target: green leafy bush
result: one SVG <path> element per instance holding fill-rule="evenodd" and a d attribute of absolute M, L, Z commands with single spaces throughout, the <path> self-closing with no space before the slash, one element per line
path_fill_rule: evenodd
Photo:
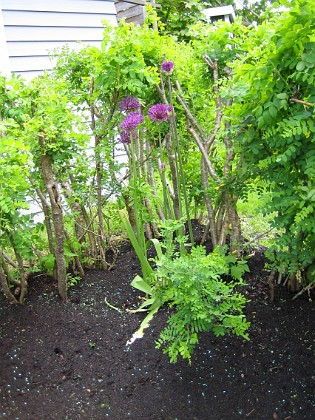
<path fill-rule="evenodd" d="M 248 52 L 246 59 L 242 58 L 232 64 L 234 74 L 232 95 L 234 99 L 232 110 L 235 126 L 239 126 L 238 138 L 244 159 L 243 166 L 248 178 L 251 172 L 256 182 L 264 182 L 270 190 L 270 197 L 263 212 L 268 215 L 275 215 L 272 224 L 281 234 L 274 246 L 269 251 L 269 257 L 273 262 L 273 268 L 281 273 L 297 277 L 297 289 L 306 286 L 305 282 L 299 280 L 301 272 L 305 271 L 315 260 L 314 240 L 315 236 L 315 209 L 314 198 L 315 160 L 314 125 L 315 81 L 315 17 L 315 4 L 306 0 L 295 0 L 290 3 L 288 10 L 275 17 L 272 21 L 260 25 L 256 31 L 251 31 L 248 35 Z M 258 42 L 261 36 L 265 42 Z M 280 4 L 288 5 L 281 0 Z"/>
<path fill-rule="evenodd" d="M 238 261 L 232 256 L 226 256 L 222 248 L 216 248 L 213 253 L 207 255 L 204 247 L 199 246 L 192 249 L 190 254 L 173 259 L 166 256 L 156 260 L 156 274 L 157 282 L 155 286 L 156 292 L 160 297 L 160 302 L 167 302 L 170 307 L 176 310 L 169 318 L 167 327 L 162 331 L 156 344 L 158 348 L 162 348 L 164 353 L 168 354 L 171 362 L 176 362 L 179 356 L 191 361 L 191 354 L 198 342 L 198 332 L 212 331 L 217 336 L 222 336 L 228 334 L 235 334 L 248 339 L 247 331 L 249 326 L 242 311 L 246 302 L 245 296 L 236 291 L 236 287 L 244 284 L 241 278 L 243 273 L 249 269 L 244 261 Z"/>

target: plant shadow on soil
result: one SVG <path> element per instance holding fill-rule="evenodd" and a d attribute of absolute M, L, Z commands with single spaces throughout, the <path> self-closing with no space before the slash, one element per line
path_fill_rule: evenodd
<path fill-rule="evenodd" d="M 71 299 L 66 303 L 60 301 L 55 284 L 45 276 L 34 277 L 30 282 L 26 306 L 9 305 L 1 293 L 0 300 L 0 341 L 1 345 L 0 368 L 0 418 L 25 420 L 30 419 L 136 419 L 204 420 L 235 419 L 315 419 L 314 382 L 314 304 L 304 295 L 292 302 L 292 296 L 283 288 L 278 289 L 275 302 L 270 302 L 270 294 L 267 282 L 268 274 L 264 269 L 264 256 L 259 248 L 249 262 L 251 271 L 246 277 L 247 285 L 243 291 L 249 300 L 245 312 L 250 323 L 250 342 L 234 336 L 216 338 L 212 333 L 200 334 L 200 342 L 193 355 L 191 365 L 182 360 L 175 364 L 170 364 L 167 357 L 155 348 L 155 342 L 167 319 L 167 308 L 160 309 L 143 336 L 128 347 L 127 343 L 145 315 L 128 313 L 125 309 L 136 308 L 140 302 L 139 293 L 130 286 L 131 279 L 140 271 L 138 261 L 129 244 L 121 247 L 115 268 L 107 272 L 95 270 L 88 271 L 84 279 L 70 290 Z M 104 298 L 122 312 L 111 308 L 104 302 Z"/>

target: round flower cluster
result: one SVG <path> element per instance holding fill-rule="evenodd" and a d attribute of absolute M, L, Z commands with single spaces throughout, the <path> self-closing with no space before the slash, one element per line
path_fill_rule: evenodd
<path fill-rule="evenodd" d="M 136 129 L 142 123 L 144 119 L 144 117 L 141 113 L 137 112 L 129 112 L 125 118 L 120 125 L 120 126 L 122 130 L 120 136 L 120 142 L 123 143 L 130 143 L 132 139 L 133 140 L 138 138 L 138 133 Z"/>
<path fill-rule="evenodd" d="M 144 118 L 143 115 L 138 112 L 130 112 L 122 122 L 121 125 L 122 130 L 127 132 L 131 132 L 133 131 L 142 123 Z"/>
<path fill-rule="evenodd" d="M 148 116 L 151 121 L 154 121 L 159 123 L 165 121 L 167 121 L 172 111 L 172 107 L 160 103 L 153 106 L 148 110 Z"/>
<path fill-rule="evenodd" d="M 174 69 L 174 63 L 170 61 L 166 61 L 168 62 L 163 62 L 161 66 L 162 71 L 166 74 L 172 74 L 172 73 Z"/>
<path fill-rule="evenodd" d="M 130 132 L 126 131 L 122 131 L 120 135 L 120 142 L 124 144 L 129 143 L 133 140 L 137 139 L 138 138 L 138 134 L 137 131 L 132 131 Z"/>
<path fill-rule="evenodd" d="M 141 105 L 138 99 L 132 96 L 128 96 L 121 100 L 119 104 L 119 108 L 120 110 L 129 112 L 138 110 L 141 106 Z"/>
<path fill-rule="evenodd" d="M 119 108 L 123 111 L 127 111 L 128 113 L 125 118 L 120 125 L 121 129 L 120 138 L 120 142 L 125 144 L 130 142 L 138 138 L 139 134 L 137 130 L 138 126 L 144 121 L 144 117 L 141 113 L 137 111 L 140 107 L 140 103 L 138 99 L 130 96 L 123 99 L 119 104 Z M 172 112 L 172 107 L 161 103 L 159 103 L 149 108 L 148 113 L 148 118 L 152 121 L 159 123 L 163 122 L 168 120 Z M 174 64 L 171 62 L 162 63 L 166 69 L 170 69 L 172 71 Z"/>

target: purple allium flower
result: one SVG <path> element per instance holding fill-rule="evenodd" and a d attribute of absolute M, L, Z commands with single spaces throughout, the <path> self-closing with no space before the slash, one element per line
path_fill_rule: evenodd
<path fill-rule="evenodd" d="M 170 73 L 171 75 L 174 69 L 174 63 L 170 61 L 166 61 L 168 62 L 163 62 L 161 67 L 163 72 L 170 75 Z"/>
<path fill-rule="evenodd" d="M 135 130 L 142 122 L 144 118 L 143 115 L 138 112 L 130 112 L 122 122 L 120 126 L 121 126 L 122 130 L 125 131 L 130 132 Z"/>
<path fill-rule="evenodd" d="M 129 143 L 133 140 L 137 139 L 139 136 L 137 131 L 132 131 L 128 132 L 126 131 L 122 131 L 120 135 L 120 142 L 123 143 Z"/>
<path fill-rule="evenodd" d="M 164 104 L 157 104 L 153 106 L 148 110 L 148 116 L 151 121 L 155 121 L 159 123 L 165 121 L 167 121 L 172 110 L 172 108 L 171 107 Z"/>
<path fill-rule="evenodd" d="M 162 162 L 161 163 L 160 165 L 162 170 L 165 170 L 166 168 L 166 164 Z"/>
<path fill-rule="evenodd" d="M 120 142 L 126 144 L 126 143 L 130 143 L 131 141 L 132 136 L 132 132 L 122 131 L 120 137 Z"/>
<path fill-rule="evenodd" d="M 119 104 L 119 108 L 120 110 L 129 112 L 131 111 L 135 111 L 139 109 L 141 105 L 138 99 L 132 96 L 128 96 L 121 100 Z"/>

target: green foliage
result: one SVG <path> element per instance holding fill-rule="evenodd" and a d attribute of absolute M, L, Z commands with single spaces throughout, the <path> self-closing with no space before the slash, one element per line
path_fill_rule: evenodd
<path fill-rule="evenodd" d="M 41 265 L 46 272 L 51 275 L 53 271 L 53 269 L 55 265 L 55 258 L 53 254 L 48 254 L 46 255 L 41 257 L 40 259 Z"/>
<path fill-rule="evenodd" d="M 141 27 L 121 22 L 116 28 L 108 25 L 104 28 L 102 50 L 95 47 L 87 47 L 78 53 L 63 48 L 55 70 L 57 76 L 62 76 L 69 82 L 69 86 L 73 91 L 68 93 L 81 103 L 90 102 L 90 77 L 95 78 L 95 98 L 101 100 L 101 109 L 109 111 L 113 103 L 109 103 L 114 92 L 118 93 L 121 98 L 130 94 L 142 97 L 159 81 L 157 67 L 161 61 L 161 50 L 172 47 L 173 41 L 154 32 L 147 26 Z"/>
<path fill-rule="evenodd" d="M 24 83 L 18 78 L 13 76 L 10 80 L 0 76 L 0 202 L 0 251 L 10 256 L 13 264 L 7 265 L 1 257 L 1 265 L 9 281 L 11 276 L 15 276 L 19 272 L 16 280 L 25 279 L 23 260 L 29 261 L 34 259 L 32 248 L 37 243 L 36 238 L 33 234 L 33 224 L 31 216 L 24 214 L 29 208 L 29 197 L 32 188 L 29 182 L 32 162 L 30 148 L 21 134 L 21 129 L 29 111 L 28 91 Z M 25 281 L 21 301 L 25 299 Z"/>
<path fill-rule="evenodd" d="M 247 0 L 237 1 L 231 0 L 227 2 L 223 0 L 162 0 L 157 3 L 160 3 L 162 7 L 157 9 L 157 14 L 160 22 L 159 26 L 161 31 L 164 33 L 174 37 L 180 41 L 185 41 L 187 42 L 193 39 L 192 35 L 189 27 L 197 22 L 205 22 L 206 20 L 202 11 L 207 8 L 230 5 L 234 6 L 237 16 L 241 16 L 245 24 L 265 19 L 264 18 L 263 14 L 272 2 L 273 4 L 275 0 L 258 0 L 254 2 Z"/>
<path fill-rule="evenodd" d="M 174 232 L 178 230 L 180 222 L 172 221 L 166 221 L 162 226 L 163 241 L 152 240 L 157 256 L 153 259 L 155 266 L 151 273 L 150 277 L 144 278 L 137 275 L 130 285 L 146 294 L 146 298 L 139 308 L 130 312 L 149 311 L 140 326 L 130 339 L 127 344 L 132 344 L 137 338 L 141 338 L 153 317 L 162 305 L 166 304 L 171 308 L 175 309 L 175 314 L 171 315 L 168 321 L 168 326 L 162 331 L 156 344 L 158 348 L 162 348 L 164 353 L 168 354 L 171 362 L 176 362 L 179 356 L 191 361 L 191 355 L 198 342 L 198 332 L 213 331 L 215 335 L 236 334 L 248 339 L 247 331 L 249 324 L 242 313 L 246 301 L 245 297 L 236 291 L 236 287 L 243 285 L 242 276 L 248 269 L 246 262 L 241 260 L 237 260 L 234 256 L 225 254 L 225 250 L 218 247 L 210 255 L 206 255 L 206 249 L 200 246 L 192 247 L 191 252 L 183 254 L 179 250 L 180 244 L 185 242 L 185 238 L 174 236 Z"/>
<path fill-rule="evenodd" d="M 59 200 L 64 212 L 64 227 L 69 236 L 62 251 L 69 264 L 74 259 L 97 261 L 108 239 L 103 230 L 103 217 L 112 218 L 112 209 L 106 210 L 106 199 L 115 193 L 119 200 L 128 198 L 137 218 L 135 231 L 123 214 L 123 223 L 140 257 L 144 279 L 155 294 L 152 270 L 147 260 L 144 227 L 154 222 L 160 209 L 162 185 L 158 168 L 158 159 L 166 162 L 164 186 L 169 187 L 167 201 L 174 201 L 174 187 L 179 187 L 178 202 L 185 198 L 186 217 L 193 199 L 201 210 L 205 195 L 224 228 L 227 213 L 231 213 L 239 197 L 245 198 L 253 183 L 262 182 L 272 191 L 264 209 L 269 215 L 276 214 L 274 225 L 282 235 L 272 252 L 278 269 L 294 272 L 314 263 L 315 211 L 314 85 L 315 77 L 315 11 L 313 2 L 302 0 L 280 3 L 291 6 L 289 11 L 276 15 L 256 28 L 243 26 L 238 20 L 233 26 L 220 22 L 215 26 L 200 23 L 200 12 L 203 7 L 222 3 L 207 1 L 165 1 L 158 11 L 164 31 L 191 43 L 180 42 L 151 29 L 147 24 L 142 27 L 121 23 L 116 28 L 106 24 L 102 49 L 87 47 L 78 53 L 63 49 L 52 77 L 46 75 L 26 86 L 17 76 L 9 80 L 0 78 L 0 247 L 30 263 L 34 267 L 45 266 L 48 271 L 53 269 L 56 237 L 43 238 L 30 216 L 21 216 L 22 210 L 27 209 L 29 198 L 47 200 L 48 196 L 42 173 L 42 157 L 51 158 L 55 192 L 60 189 Z M 131 94 L 140 99 L 143 114 L 156 102 L 173 103 L 177 121 L 158 125 L 148 121 L 142 126 L 137 150 L 125 149 L 138 157 L 128 162 L 126 178 L 119 171 L 125 165 L 116 163 L 115 152 L 124 113 L 118 110 L 119 100 Z M 166 231 L 164 253 L 158 260 L 168 259 L 164 268 L 170 270 L 172 281 L 176 284 L 175 264 L 186 266 L 200 259 L 202 275 L 206 263 L 193 247 L 192 255 L 179 257 L 172 236 L 175 230 L 163 219 Z M 191 127 L 199 131 L 202 144 L 208 144 L 212 168 L 218 178 L 206 180 L 199 167 L 200 151 L 189 132 Z M 221 256 L 229 274 L 239 279 L 245 267 Z M 159 73 L 163 60 L 174 60 L 175 67 L 171 79 Z M 170 151 L 165 146 L 169 132 L 178 136 Z M 218 63 L 219 78 L 214 82 L 214 67 L 205 63 L 204 54 L 212 63 Z M 179 181 L 174 179 L 170 166 L 172 159 L 180 176 Z M 190 121 L 182 103 L 187 105 L 195 121 Z M 187 279 L 183 283 L 187 291 L 194 289 Z M 150 169 L 153 180 L 149 187 L 146 177 Z M 181 302 L 173 294 L 174 306 L 181 307 Z M 217 324 L 197 324 L 200 330 Z M 83 255 L 89 246 L 94 249 L 94 254 Z M 45 222 L 47 227 L 51 214 L 48 207 Z M 94 143 L 88 136 L 90 122 Z M 181 250 L 186 239 L 179 237 Z M 153 182 L 158 185 L 153 195 Z M 215 139 L 210 141 L 216 126 Z M 257 6 L 266 7 L 264 0 Z M 234 159 L 225 160 L 229 153 Z M 228 275 L 224 270 L 218 277 Z M 188 193 L 181 189 L 184 183 Z M 169 280 L 163 271 L 162 278 Z"/>
<path fill-rule="evenodd" d="M 249 325 L 242 312 L 246 302 L 246 298 L 234 289 L 243 284 L 241 277 L 248 268 L 243 261 L 238 261 L 233 257 L 225 255 L 223 250 L 219 248 L 215 249 L 211 254 L 207 255 L 203 247 L 194 247 L 190 254 L 176 258 L 163 257 L 156 260 L 156 277 L 157 281 L 154 287 L 161 301 L 166 302 L 170 307 L 175 309 L 175 313 L 170 316 L 167 327 L 161 332 L 160 337 L 157 341 L 157 348 L 162 348 L 164 353 L 168 354 L 171 362 L 176 362 L 179 356 L 191 361 L 191 354 L 198 343 L 198 332 L 212 331 L 217 336 L 222 336 L 228 334 L 236 334 L 248 340 L 247 330 Z"/>
<path fill-rule="evenodd" d="M 234 102 L 232 112 L 235 122 L 241 121 L 239 141 L 245 157 L 245 166 L 249 175 L 251 170 L 253 177 L 258 176 L 270 186 L 271 194 L 265 210 L 267 214 L 275 213 L 274 226 L 284 232 L 270 252 L 279 270 L 293 273 L 306 267 L 315 259 L 314 247 L 315 227 L 315 208 L 314 201 L 315 173 L 314 169 L 315 151 L 314 139 L 315 135 L 314 113 L 315 91 L 314 87 L 315 69 L 314 47 L 315 43 L 315 3 L 302 0 L 296 0 L 290 4 L 290 10 L 276 17 L 269 23 L 262 24 L 257 31 L 249 32 L 248 53 L 240 60 L 236 60 L 233 64 L 235 74 L 233 90 Z M 264 42 L 257 43 L 263 38 Z"/>
<path fill-rule="evenodd" d="M 24 125 L 24 131 L 23 135 L 30 146 L 34 157 L 35 162 L 44 153 L 52 157 L 53 163 L 56 163 L 61 170 L 65 167 L 71 158 L 80 152 L 85 145 L 89 138 L 86 134 L 81 123 L 81 118 L 73 113 L 72 106 L 68 97 L 62 93 L 66 88 L 65 82 L 52 79 L 46 75 L 38 80 L 33 80 L 31 86 L 33 97 L 33 112 L 27 119 Z M 41 146 L 38 141 L 38 135 L 45 136 L 45 143 Z M 80 128 L 81 133 L 76 132 Z"/>
<path fill-rule="evenodd" d="M 68 287 L 72 287 L 76 285 L 77 285 L 77 283 L 82 279 L 78 276 L 74 276 L 70 273 L 68 273 L 67 276 L 67 283 Z"/>
<path fill-rule="evenodd" d="M 202 10 L 205 2 L 197 0 L 181 1 L 183 0 L 162 0 L 160 9 L 157 9 L 158 16 L 162 25 L 160 24 L 161 29 L 166 33 L 179 39 L 180 40 L 189 40 L 188 31 L 190 25 L 194 23 L 198 20 L 202 18 Z"/>

